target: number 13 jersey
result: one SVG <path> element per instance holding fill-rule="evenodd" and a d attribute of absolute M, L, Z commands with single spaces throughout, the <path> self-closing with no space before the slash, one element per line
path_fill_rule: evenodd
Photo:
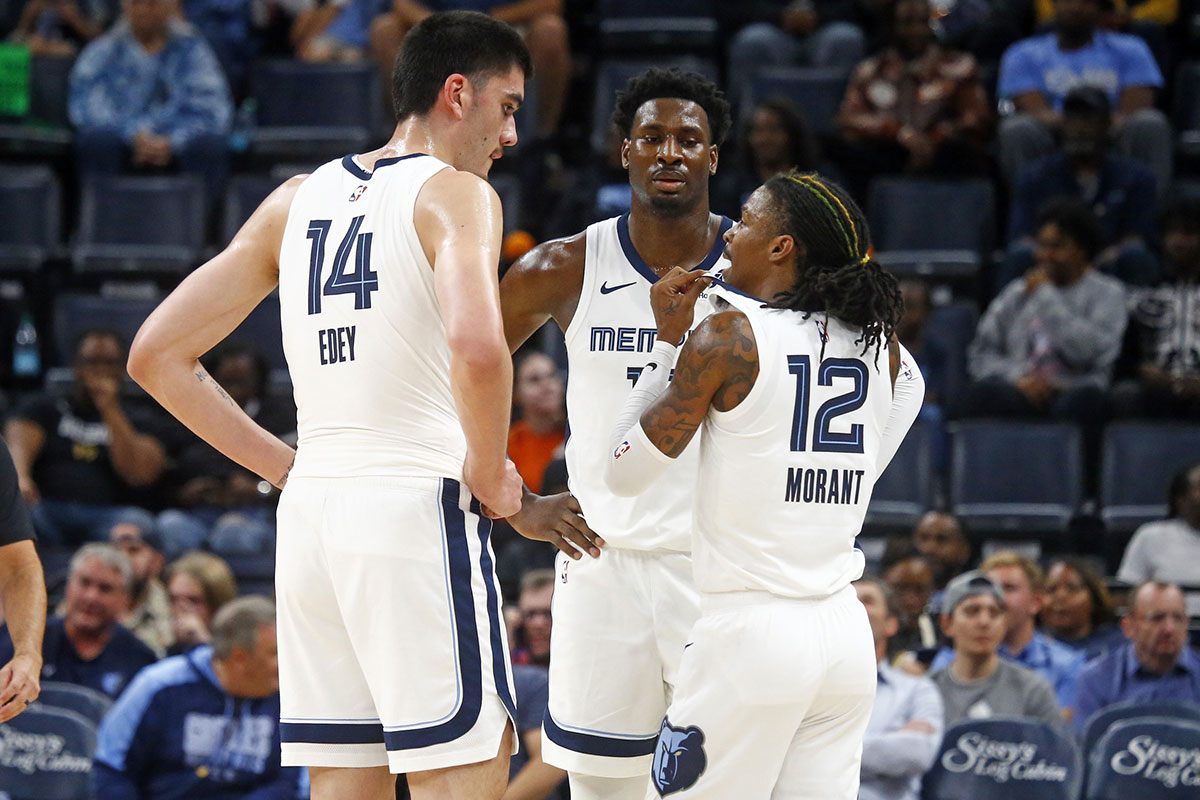
<path fill-rule="evenodd" d="M 292 477 L 425 476 L 461 479 L 467 447 L 450 386 L 450 353 L 445 325 L 434 288 L 434 275 L 414 228 L 415 201 L 426 180 L 449 166 L 426 154 L 379 160 L 369 173 L 351 156 L 322 165 L 299 186 L 292 202 L 280 254 L 279 292 L 283 341 L 298 413 L 298 449 Z"/>

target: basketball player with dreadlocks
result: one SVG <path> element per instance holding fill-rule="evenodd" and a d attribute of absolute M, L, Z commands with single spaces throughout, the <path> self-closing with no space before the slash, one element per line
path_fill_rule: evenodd
<path fill-rule="evenodd" d="M 793 173 L 771 179 L 748 199 L 740 222 L 725 236 L 731 266 L 717 280 L 676 269 L 651 289 L 658 341 L 621 413 L 606 461 L 605 482 L 618 497 L 642 493 L 702 429 L 693 521 L 693 559 L 702 610 L 683 655 L 679 680 L 656 744 L 650 792 L 684 798 L 853 800 L 857 795 L 862 743 L 872 706 L 877 673 L 869 620 L 850 583 L 862 574 L 865 556 L 854 546 L 874 485 L 917 414 L 925 390 L 917 367 L 892 334 L 903 309 L 896 280 L 869 257 L 869 236 L 862 213 L 843 190 L 816 175 Z M 714 309 L 675 352 L 693 317 L 693 305 L 712 280 L 705 297 Z"/>
<path fill-rule="evenodd" d="M 536 247 L 509 270 L 500 284 L 501 307 L 509 346 L 515 349 L 552 317 L 564 332 L 570 372 L 566 403 L 571 434 L 566 447 L 570 494 L 542 498 L 526 495 L 521 513 L 509 521 L 524 535 L 557 543 L 560 549 L 600 555 L 597 544 L 605 544 L 603 557 L 572 560 L 560 554 L 554 597 L 548 707 L 543 726 L 543 759 L 568 771 L 572 800 L 642 800 L 661 720 L 671 696 L 687 635 L 700 612 L 691 566 L 691 508 L 698 464 L 698 447 L 681 456 L 672 471 L 654 484 L 652 496 L 615 498 L 603 483 L 604 461 L 612 429 L 629 390 L 654 343 L 655 326 L 648 289 L 676 265 L 703 272 L 722 264 L 723 235 L 733 222 L 709 211 L 709 178 L 717 169 L 718 148 L 730 126 L 729 108 L 716 85 L 696 74 L 654 68 L 630 80 L 618 97 L 612 120 L 624 136 L 622 155 L 632 189 L 630 213 L 593 224 L 580 234 Z"/>

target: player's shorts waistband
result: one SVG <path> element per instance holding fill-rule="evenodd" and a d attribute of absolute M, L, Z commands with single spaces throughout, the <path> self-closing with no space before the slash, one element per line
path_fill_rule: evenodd
<path fill-rule="evenodd" d="M 700 600 L 702 613 L 716 612 L 763 605 L 781 605 L 801 607 L 816 606 L 831 602 L 839 602 L 848 597 L 858 598 L 852 586 L 848 585 L 830 594 L 800 598 L 788 597 L 764 591 L 745 591 L 710 593 L 702 593 Z"/>
<path fill-rule="evenodd" d="M 407 490 L 425 492 L 436 494 L 442 491 L 447 485 L 457 490 L 461 484 L 458 479 L 448 477 L 426 476 L 357 476 L 353 477 L 339 476 L 327 477 L 308 475 L 289 477 L 288 486 L 298 489 L 305 484 L 311 485 L 319 484 L 335 488 L 342 486 L 349 488 L 369 490 Z M 465 485 L 461 485 L 461 491 L 466 491 Z"/>

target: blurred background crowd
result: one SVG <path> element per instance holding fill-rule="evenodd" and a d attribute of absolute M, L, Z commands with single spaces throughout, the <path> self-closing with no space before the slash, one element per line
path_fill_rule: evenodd
<path fill-rule="evenodd" d="M 125 377 L 128 341 L 159 298 L 234 233 L 273 186 L 328 159 L 373 148 L 391 133 L 387 74 L 409 28 L 430 12 L 457 7 L 485 11 L 521 29 L 536 65 L 513 147 L 490 177 L 505 204 L 504 268 L 535 244 L 629 210 L 630 194 L 610 116 L 617 88 L 649 66 L 679 66 L 718 81 L 732 101 L 736 123 L 709 189 L 712 209 L 735 218 L 751 190 L 784 169 L 818 170 L 845 184 L 869 213 L 876 257 L 901 277 L 906 311 L 898 334 L 918 360 L 929 387 L 920 419 L 878 487 L 860 541 L 873 575 L 858 584 L 880 647 L 880 691 L 863 762 L 863 798 L 914 798 L 952 725 L 1020 716 L 1083 749 L 1098 747 L 1114 703 L 1158 703 L 1156 714 L 1200 708 L 1200 660 L 1188 644 L 1200 640 L 1200 4 L 1193 0 L 517 0 L 511 3 L 391 0 L 0 0 L 0 408 L 22 495 L 32 514 L 52 600 L 43 681 L 68 686 L 42 700 L 78 711 L 88 788 L 102 798 L 305 797 L 305 776 L 280 768 L 272 706 L 274 489 L 184 431 Z M 537 728 L 545 708 L 555 550 L 498 526 L 493 539 L 517 674 L 522 749 L 507 798 L 565 797 L 561 773 L 541 762 Z M 548 328 L 517 356 L 510 454 L 532 490 L 565 491 L 565 355 L 560 332 Z M 278 298 L 270 297 L 208 360 L 209 370 L 242 408 L 271 432 L 294 442 L 295 413 L 278 333 Z M 25 796 L 7 781 L 14 759 L 0 726 L 0 795 Z M 207 708 L 213 722 L 181 731 L 188 704 Z"/>

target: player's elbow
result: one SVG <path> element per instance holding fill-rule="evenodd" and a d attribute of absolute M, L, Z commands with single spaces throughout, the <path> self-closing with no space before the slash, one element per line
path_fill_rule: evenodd
<path fill-rule="evenodd" d="M 452 357 L 457 363 L 470 372 L 487 375 L 507 365 L 511 366 L 511 354 L 502 333 L 494 334 L 484 331 L 470 329 L 450 333 L 448 339 Z"/>
<path fill-rule="evenodd" d="M 128 373 L 133 380 L 145 389 L 149 390 L 149 385 L 157 371 L 161 352 L 149 339 L 144 328 L 139 331 L 130 347 L 126 367 Z"/>

